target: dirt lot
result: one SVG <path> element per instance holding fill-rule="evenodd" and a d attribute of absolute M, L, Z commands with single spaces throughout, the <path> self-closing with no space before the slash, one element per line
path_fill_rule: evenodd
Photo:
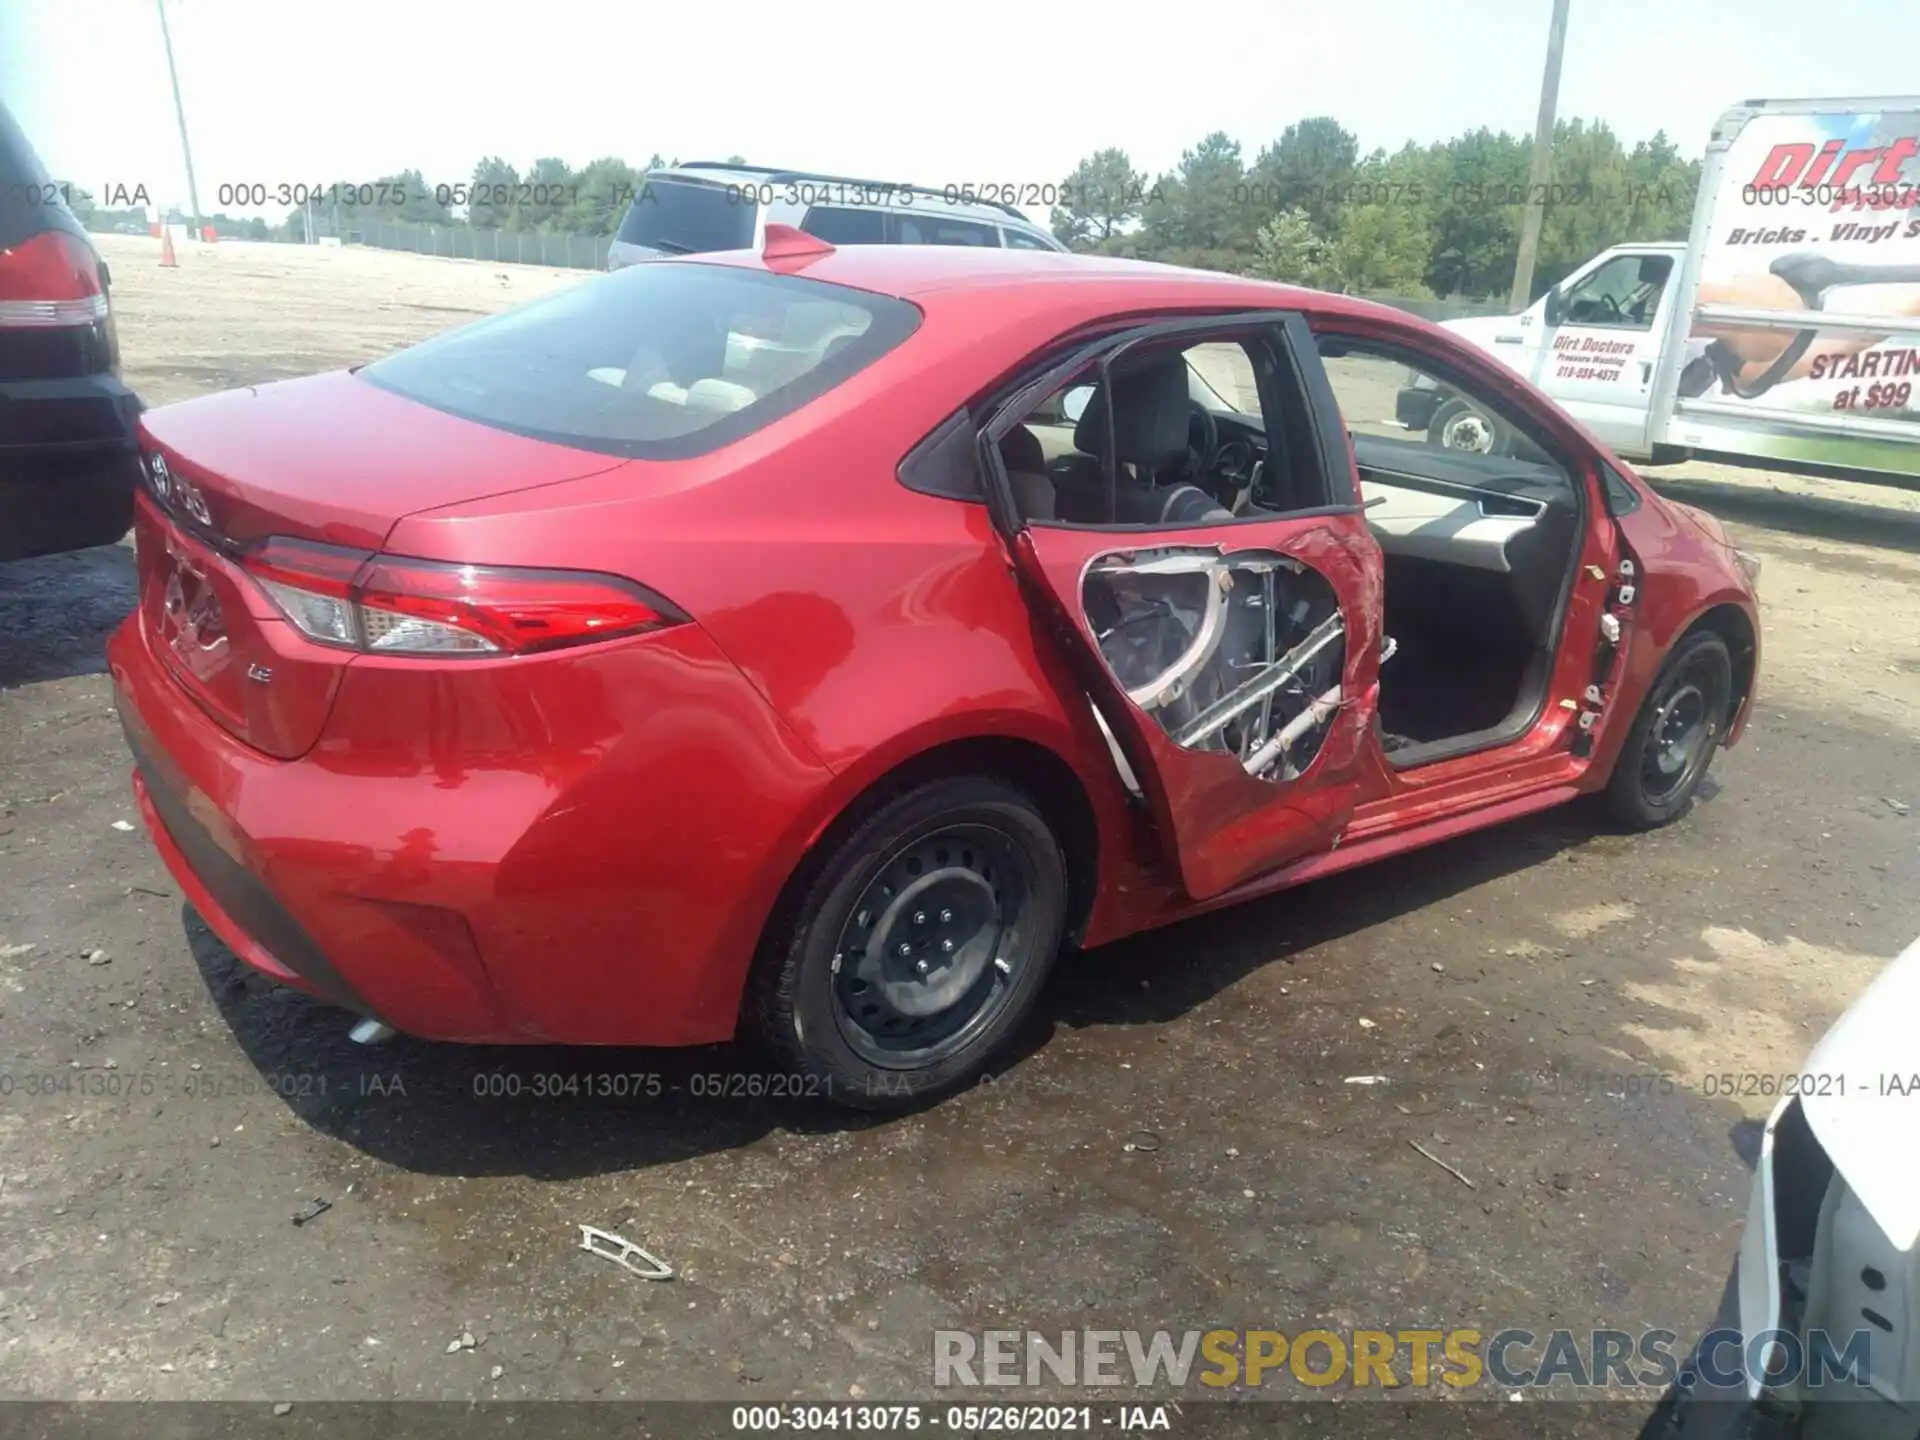
<path fill-rule="evenodd" d="M 122 546 L 0 570 L 0 1397 L 74 1398 L 904 1398 L 927 1393 L 931 1329 L 1381 1325 L 1663 1326 L 1692 1335 L 1713 1312 L 1737 1242 L 1761 1097 L 1716 1096 L 1717 1076 L 1788 1072 L 1853 993 L 1920 928 L 1920 497 L 1692 466 L 1661 481 L 1722 516 L 1766 565 L 1764 698 L 1746 744 L 1719 759 L 1704 803 L 1658 835 L 1624 838 L 1556 812 L 1085 956 L 1062 971 L 1008 1078 L 914 1117 L 875 1123 L 763 1100 L 706 1096 L 707 1077 L 759 1067 L 736 1052 L 583 1054 L 348 1044 L 340 1015 L 246 975 L 190 913 L 138 827 L 100 646 L 134 595 Z M 152 402 L 351 363 L 575 276 L 368 252 L 220 245 L 159 269 L 153 242 L 107 237 L 129 379 Z M 488 1098 L 488 1078 L 664 1073 L 659 1100 Z M 580 1221 L 623 1232 L 679 1267 L 675 1283 L 651 1286 L 578 1251 Z M 1595 1433 L 1633 1434 L 1651 1408 L 1644 1396 L 1598 1415 Z M 288 1218 L 318 1196 L 333 1208 L 300 1228 Z M 1472 1180 L 1471 1190 L 1411 1145 L 1417 1141 Z"/>

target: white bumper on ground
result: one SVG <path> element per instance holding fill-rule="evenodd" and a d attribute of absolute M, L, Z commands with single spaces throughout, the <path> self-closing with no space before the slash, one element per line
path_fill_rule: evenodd
<path fill-rule="evenodd" d="M 1920 1425 L 1920 942 L 1890 964 L 1814 1048 L 1791 1095 L 1776 1107 L 1763 1133 L 1734 1286 L 1684 1374 L 1674 1420 L 1680 1435 L 1785 1435 L 1834 1440 L 1914 1440 Z"/>

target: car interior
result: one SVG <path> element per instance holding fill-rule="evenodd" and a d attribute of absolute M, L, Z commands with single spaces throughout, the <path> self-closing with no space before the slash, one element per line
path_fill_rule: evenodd
<path fill-rule="evenodd" d="M 866 332 L 872 316 L 857 307 L 830 301 L 798 301 L 784 298 L 757 311 L 735 313 L 709 334 L 693 335 L 685 328 L 667 335 L 665 343 L 639 346 L 621 365 L 596 365 L 585 372 L 588 378 L 631 395 L 637 393 L 694 414 L 735 414 L 841 354 Z"/>
<path fill-rule="evenodd" d="M 1420 374 L 1404 356 L 1322 335 L 1322 356 L 1352 442 L 1367 519 L 1385 557 L 1384 647 L 1380 699 L 1381 740 L 1391 762 L 1401 769 L 1515 739 L 1537 718 L 1557 646 L 1559 621 L 1577 553 L 1583 511 L 1569 472 L 1507 420 L 1497 427 L 1505 453 L 1480 454 L 1442 448 L 1394 420 L 1396 392 Z M 999 449 L 1018 508 L 1034 524 L 1180 529 L 1300 511 L 1328 503 L 1303 409 L 1291 414 L 1280 362 L 1255 341 L 1128 353 L 1110 367 L 1110 389 L 1095 374 L 1075 376 L 1004 435 Z M 1438 382 L 1460 395 L 1453 377 Z M 1187 613 L 1173 606 L 1167 624 Z"/>
<path fill-rule="evenodd" d="M 1620 256 L 1600 266 L 1566 291 L 1562 324 L 1645 329 L 1652 324 L 1674 263 L 1670 255 L 1642 256 Z"/>

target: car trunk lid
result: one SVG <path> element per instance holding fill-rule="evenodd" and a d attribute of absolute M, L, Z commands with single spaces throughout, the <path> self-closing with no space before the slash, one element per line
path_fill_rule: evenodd
<path fill-rule="evenodd" d="M 315 643 L 299 634 L 245 570 L 244 555 L 271 535 L 375 552 L 400 518 L 425 510 L 599 473 L 623 461 L 529 439 L 451 417 L 339 372 L 216 395 L 147 413 L 141 428 L 151 493 L 136 510 L 140 603 L 149 644 L 175 680 L 212 718 L 249 745 L 284 759 L 304 754 L 317 740 L 352 652 Z"/>
<path fill-rule="evenodd" d="M 241 545 L 276 534 L 376 550 L 399 518 L 419 511 L 598 473 L 621 464 L 620 459 L 542 442 L 452 416 L 340 371 L 295 380 L 219 393 L 150 412 L 143 418 L 143 441 L 198 491 L 208 510 L 207 524 L 221 538 Z"/>

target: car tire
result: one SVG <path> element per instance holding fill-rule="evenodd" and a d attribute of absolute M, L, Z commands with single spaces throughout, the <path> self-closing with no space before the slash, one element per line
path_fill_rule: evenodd
<path fill-rule="evenodd" d="M 1506 455 L 1511 448 L 1511 432 L 1503 422 L 1467 401 L 1457 397 L 1446 401 L 1436 408 L 1428 425 L 1426 435 L 1428 444 L 1441 448 L 1481 454 Z M 1484 444 L 1463 443 L 1470 437 L 1484 437 Z"/>
<path fill-rule="evenodd" d="M 935 778 L 892 797 L 853 824 L 810 868 L 771 927 L 750 981 L 747 1016 L 752 1031 L 803 1083 L 798 1092 L 868 1111 L 908 1108 L 960 1089 L 979 1075 L 1031 1011 L 1062 943 L 1066 909 L 1066 866 L 1058 841 L 1036 805 L 1016 787 L 986 775 Z"/>
<path fill-rule="evenodd" d="M 1630 829 L 1645 830 L 1665 825 L 1687 811 L 1725 734 L 1730 719 L 1733 678 L 1731 656 L 1724 639 L 1713 631 L 1699 630 L 1687 635 L 1673 648 L 1651 686 L 1616 761 L 1604 795 L 1607 810 L 1616 821 Z"/>

